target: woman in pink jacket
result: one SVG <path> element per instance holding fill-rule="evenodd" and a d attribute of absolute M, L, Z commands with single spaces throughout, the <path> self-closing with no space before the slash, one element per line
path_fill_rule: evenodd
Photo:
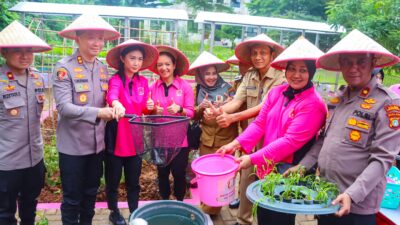
<path fill-rule="evenodd" d="M 278 165 L 278 171 L 282 173 L 293 164 L 298 163 L 312 144 L 324 123 L 327 111 L 324 103 L 322 99 L 318 94 L 313 86 L 312 79 L 316 70 L 315 61 L 323 53 L 304 38 L 300 38 L 294 43 L 272 62 L 271 66 L 278 69 L 285 69 L 285 75 L 287 80 L 287 84 L 280 85 L 270 91 L 258 116 L 240 136 L 230 143 L 220 148 L 218 152 L 224 154 L 232 154 L 236 149 L 240 149 L 247 154 L 236 160 L 240 163 L 240 169 L 247 168 L 253 165 L 256 166 L 258 177 L 263 178 L 267 173 L 271 172 L 272 166 L 267 164 L 266 160 L 274 164 L 279 163 L 284 163 Z M 295 225 L 295 215 L 279 213 L 264 209 L 259 207 L 257 211 L 257 216 L 259 225 L 279 224 L 282 225 Z M 263 148 L 253 153 L 251 151 L 259 141 L 264 136 Z"/>
<path fill-rule="evenodd" d="M 106 151 L 105 168 L 106 190 L 108 207 L 111 211 L 109 219 L 111 223 L 121 225 L 126 224 L 118 209 L 117 203 L 118 197 L 118 188 L 122 173 L 124 168 L 125 182 L 127 190 L 128 205 L 131 213 L 138 207 L 139 194 L 140 190 L 139 180 L 141 172 L 142 161 L 140 156 L 138 156 L 135 150 L 131 127 L 127 118 L 122 118 L 126 114 L 134 114 L 138 115 L 147 114 L 146 103 L 149 91 L 147 79 L 139 74 L 139 71 L 143 70 L 155 63 L 158 57 L 158 51 L 150 45 L 134 40 L 128 40 L 112 49 L 108 53 L 106 59 L 109 65 L 118 70 L 109 81 L 108 93 L 106 98 L 109 105 L 113 107 L 114 117 L 116 120 L 108 122 L 106 126 Z"/>
<path fill-rule="evenodd" d="M 155 114 L 164 115 L 185 116 L 191 118 L 194 114 L 194 95 L 192 87 L 184 80 L 179 77 L 187 73 L 189 66 L 189 62 L 185 55 L 177 49 L 167 46 L 157 46 L 160 56 L 157 62 L 150 70 L 159 75 L 160 79 L 154 82 L 150 87 L 151 97 L 147 102 L 148 110 L 150 110 Z M 157 166 L 158 172 L 158 182 L 160 193 L 162 199 L 169 199 L 171 193 L 169 179 L 169 174 L 172 173 L 174 180 L 174 195 L 178 201 L 183 201 L 186 191 L 186 169 L 188 162 L 188 156 L 189 152 L 187 138 L 185 137 L 180 150 L 176 157 L 167 165 Z"/>

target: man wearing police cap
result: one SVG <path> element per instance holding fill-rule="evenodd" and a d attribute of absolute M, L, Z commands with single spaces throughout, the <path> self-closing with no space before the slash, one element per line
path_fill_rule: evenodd
<path fill-rule="evenodd" d="M 95 200 L 103 170 L 102 162 L 103 158 L 105 121 L 113 118 L 112 108 L 106 107 L 105 96 L 108 86 L 108 78 L 107 67 L 96 58 L 102 49 L 105 40 L 112 40 L 117 38 L 121 35 L 109 24 L 97 15 L 83 14 L 58 34 L 64 37 L 75 40 L 79 48 L 73 54 L 60 60 L 55 67 L 53 77 L 53 90 L 59 116 L 57 131 L 57 146 L 59 153 L 59 163 L 63 195 L 63 201 L 61 207 L 62 221 L 64 225 L 91 224 L 94 213 Z"/>

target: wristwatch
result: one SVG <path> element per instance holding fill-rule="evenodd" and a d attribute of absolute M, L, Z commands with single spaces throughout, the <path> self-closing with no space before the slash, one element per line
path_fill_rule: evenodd
<path fill-rule="evenodd" d="M 178 113 L 182 113 L 183 111 L 183 107 L 181 105 L 180 108 L 178 111 Z"/>

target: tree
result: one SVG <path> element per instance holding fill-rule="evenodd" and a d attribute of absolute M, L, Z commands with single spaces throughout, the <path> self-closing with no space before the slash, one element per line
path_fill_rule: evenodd
<path fill-rule="evenodd" d="M 283 18 L 296 19 L 310 20 L 315 21 L 322 21 L 326 20 L 325 10 L 326 0 L 252 0 L 247 6 L 249 10 L 252 15 Z"/>
<path fill-rule="evenodd" d="M 335 26 L 344 26 L 348 32 L 354 29 L 357 29 L 374 39 L 394 54 L 399 56 L 400 52 L 400 19 L 399 15 L 400 9 L 400 0 L 332 0 L 328 2 L 327 11 L 328 21 Z"/>
<path fill-rule="evenodd" d="M 203 11 L 222 12 L 227 12 L 231 13 L 233 12 L 232 8 L 229 7 L 224 5 L 223 3 L 217 3 L 219 2 L 213 3 L 213 1 L 207 0 L 178 0 L 175 2 L 180 3 L 185 3 L 187 7 L 191 9 L 193 14 L 197 14 L 198 11 Z"/>
<path fill-rule="evenodd" d="M 0 1 L 0 11 L 2 12 L 0 16 L 0 31 L 6 27 L 8 25 L 14 20 L 17 19 L 17 14 L 9 11 L 8 9 L 15 5 L 18 1 L 19 0 L 10 0 L 6 1 Z"/>

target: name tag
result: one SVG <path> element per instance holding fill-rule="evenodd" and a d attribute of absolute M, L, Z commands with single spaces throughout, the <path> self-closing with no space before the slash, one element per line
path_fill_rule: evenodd
<path fill-rule="evenodd" d="M 246 89 L 249 90 L 256 90 L 256 86 L 246 86 Z"/>
<path fill-rule="evenodd" d="M 15 92 L 13 93 L 5 94 L 4 93 L 3 98 L 6 99 L 14 97 L 21 96 L 20 92 Z"/>

